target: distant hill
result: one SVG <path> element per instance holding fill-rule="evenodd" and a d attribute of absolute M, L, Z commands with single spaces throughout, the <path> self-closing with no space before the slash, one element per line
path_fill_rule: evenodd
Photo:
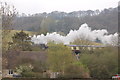
<path fill-rule="evenodd" d="M 27 16 L 24 14 L 20 16 L 15 18 L 14 23 L 14 24 L 13 28 L 17 30 L 21 30 L 21 29 L 29 31 L 33 31 L 38 32 L 45 29 L 46 31 L 50 32 L 54 32 L 54 31 L 58 32 L 62 32 L 66 34 L 72 29 L 77 29 L 79 28 L 81 24 L 86 23 L 91 27 L 93 28 L 91 29 L 103 29 L 103 28 L 108 30 L 109 33 L 113 33 L 117 32 L 118 28 L 118 8 L 108 8 L 110 9 L 105 9 L 101 11 L 97 10 L 93 11 L 92 10 L 82 11 L 76 11 L 68 13 L 64 12 L 54 11 L 50 13 L 40 13 Z"/>

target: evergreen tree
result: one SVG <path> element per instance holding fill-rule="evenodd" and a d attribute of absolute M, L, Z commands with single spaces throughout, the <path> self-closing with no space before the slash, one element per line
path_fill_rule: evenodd
<path fill-rule="evenodd" d="M 21 50 L 25 51 L 23 50 L 31 50 L 31 37 L 30 39 L 29 35 L 24 32 L 23 31 L 22 29 L 21 32 L 19 32 L 15 33 L 13 37 L 12 38 L 13 41 L 12 48 Z"/>

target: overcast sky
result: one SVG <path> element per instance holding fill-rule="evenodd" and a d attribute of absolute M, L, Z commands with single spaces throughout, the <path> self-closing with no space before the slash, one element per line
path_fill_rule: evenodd
<path fill-rule="evenodd" d="M 118 6 L 118 1 L 120 0 L 2 0 L 0 1 L 8 2 L 10 4 L 14 5 L 20 14 L 21 13 L 31 14 L 38 13 L 46 12 L 48 13 L 54 11 L 60 11 L 69 12 L 83 10 L 90 10 L 88 9 L 93 10 L 99 9 L 101 10 L 105 8 L 108 8 L 113 7 L 113 8 Z"/>

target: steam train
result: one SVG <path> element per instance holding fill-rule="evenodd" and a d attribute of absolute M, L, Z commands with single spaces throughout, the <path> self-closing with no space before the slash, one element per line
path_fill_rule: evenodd
<path fill-rule="evenodd" d="M 105 47 L 107 46 L 101 45 L 64 45 L 70 47 L 73 52 L 77 55 L 78 54 L 82 52 L 79 50 L 84 49 L 92 50 L 98 48 L 96 49 L 100 49 Z M 46 49 L 49 47 L 45 44 L 39 44 L 40 47 L 45 50 Z"/>
<path fill-rule="evenodd" d="M 105 47 L 107 46 L 99 45 L 64 45 L 70 47 L 71 51 L 72 49 L 73 55 L 77 56 L 76 57 L 78 61 L 80 58 L 81 49 L 82 49 L 86 50 L 84 49 L 92 50 L 97 49 L 95 48 L 100 49 Z M 42 49 L 47 50 L 45 49 L 50 48 L 45 44 L 39 44 Z"/>

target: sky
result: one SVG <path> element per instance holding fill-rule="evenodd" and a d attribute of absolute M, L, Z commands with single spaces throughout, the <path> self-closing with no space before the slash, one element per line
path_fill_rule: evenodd
<path fill-rule="evenodd" d="M 49 13 L 53 11 L 58 11 L 69 12 L 83 10 L 97 10 L 95 9 L 103 10 L 104 8 L 108 8 L 113 7 L 113 8 L 118 6 L 118 4 L 119 0 L 0 0 L 0 1 L 9 3 L 10 5 L 14 5 L 18 12 L 21 13 L 30 14 L 41 13 L 45 12 Z"/>

